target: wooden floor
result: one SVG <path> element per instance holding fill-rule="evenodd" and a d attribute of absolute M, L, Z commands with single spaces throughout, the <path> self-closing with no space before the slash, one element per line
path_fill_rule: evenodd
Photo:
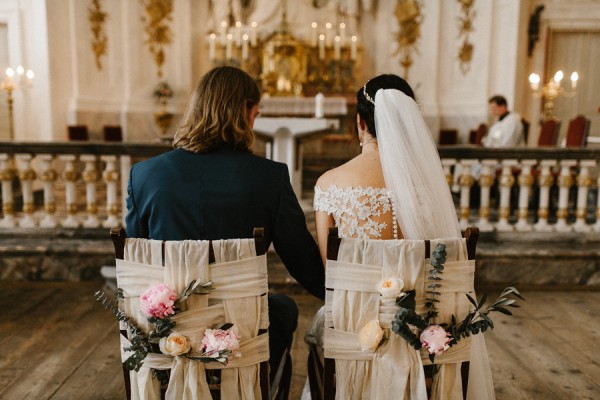
<path fill-rule="evenodd" d="M 0 282 L 0 399 L 123 399 L 124 395 L 118 347 L 117 326 L 111 314 L 100 306 L 93 298 L 93 293 L 100 287 L 101 283 L 52 283 Z M 524 293 L 527 300 L 514 318 L 496 317 L 496 329 L 486 334 L 497 399 L 600 399 L 600 292 L 539 291 Z M 314 312 L 321 304 L 308 295 L 293 295 L 302 312 L 293 350 L 294 368 L 291 399 L 298 399 L 306 377 L 306 350 L 303 340 L 303 334 Z"/>

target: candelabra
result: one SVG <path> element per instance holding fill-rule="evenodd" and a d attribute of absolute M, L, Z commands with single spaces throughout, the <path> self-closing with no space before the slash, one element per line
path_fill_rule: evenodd
<path fill-rule="evenodd" d="M 554 113 L 555 100 L 561 96 L 569 98 L 573 97 L 576 92 L 578 79 L 579 79 L 577 72 L 573 72 L 570 77 L 571 83 L 571 90 L 566 90 L 561 86 L 561 82 L 564 76 L 563 72 L 560 70 L 555 73 L 554 77 L 545 84 L 540 87 L 540 77 L 538 74 L 532 73 L 529 77 L 530 86 L 535 98 L 544 97 L 544 111 L 545 119 L 555 119 L 557 118 Z"/>
<path fill-rule="evenodd" d="M 9 129 L 9 137 L 11 141 L 14 140 L 14 130 L 13 107 L 13 92 L 20 88 L 27 89 L 31 87 L 34 76 L 34 72 L 28 69 L 26 72 L 23 66 L 19 65 L 14 69 L 10 67 L 6 69 L 4 78 L 0 85 L 0 90 L 6 90 L 8 111 Z"/>

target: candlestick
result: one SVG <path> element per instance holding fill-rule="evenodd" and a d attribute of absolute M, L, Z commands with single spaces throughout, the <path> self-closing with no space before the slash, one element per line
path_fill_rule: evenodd
<path fill-rule="evenodd" d="M 343 21 L 339 26 L 339 35 L 341 39 L 341 43 L 342 47 L 346 45 L 347 38 L 346 35 L 346 25 Z"/>
<path fill-rule="evenodd" d="M 319 37 L 319 59 L 322 60 L 325 58 L 325 36 L 324 34 L 320 34 Z"/>
<path fill-rule="evenodd" d="M 577 72 L 573 72 L 571 75 L 571 84 L 572 90 L 576 90 L 577 86 L 578 77 L 578 73 Z"/>
<path fill-rule="evenodd" d="M 357 36 L 354 36 L 354 34 L 351 38 L 351 60 L 356 60 L 357 52 Z"/>
<path fill-rule="evenodd" d="M 252 21 L 251 23 L 250 40 L 251 46 L 254 47 L 257 45 L 257 32 L 256 34 L 257 27 L 257 23 L 256 21 Z"/>
<path fill-rule="evenodd" d="M 242 39 L 242 58 L 243 60 L 247 60 L 249 55 L 248 48 L 248 42 L 249 38 L 247 34 L 244 34 Z"/>
<path fill-rule="evenodd" d="M 340 36 L 335 36 L 334 41 L 334 59 L 336 60 L 340 60 L 341 56 L 341 40 Z"/>
<path fill-rule="evenodd" d="M 232 57 L 233 37 L 233 36 L 230 32 L 226 37 L 226 60 L 230 60 Z"/>
<path fill-rule="evenodd" d="M 212 62 L 215 58 L 215 45 L 216 35 L 215 33 L 211 33 L 209 37 L 209 58 Z"/>
<path fill-rule="evenodd" d="M 325 24 L 326 30 L 325 37 L 326 43 L 325 43 L 327 47 L 331 47 L 332 43 L 333 36 L 331 31 L 332 25 L 329 21 Z"/>
<path fill-rule="evenodd" d="M 241 31 L 242 25 L 241 21 L 236 21 L 235 26 L 235 43 L 236 47 L 241 47 L 242 37 Z"/>
<path fill-rule="evenodd" d="M 224 47 L 226 46 L 227 42 L 227 22 L 225 21 L 221 21 L 220 26 L 220 36 L 221 46 Z"/>

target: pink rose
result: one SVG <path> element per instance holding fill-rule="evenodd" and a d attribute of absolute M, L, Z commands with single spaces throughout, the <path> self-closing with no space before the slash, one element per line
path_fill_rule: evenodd
<path fill-rule="evenodd" d="M 173 307 L 175 301 L 177 297 L 176 292 L 167 285 L 163 283 L 156 282 L 150 285 L 150 286 L 140 297 L 140 306 L 142 313 L 149 317 L 162 318 L 175 313 Z"/>
<path fill-rule="evenodd" d="M 437 325 L 432 325 L 428 327 L 421 333 L 420 338 L 423 347 L 427 349 L 430 354 L 440 355 L 445 351 L 449 349 L 449 343 L 451 340 L 448 333 L 441 326 Z"/>
<path fill-rule="evenodd" d="M 239 338 L 237 334 L 237 330 L 234 326 L 227 330 L 217 329 L 206 329 L 201 344 L 203 352 L 208 356 L 218 357 L 220 351 L 228 350 L 233 351 L 239 349 Z"/>

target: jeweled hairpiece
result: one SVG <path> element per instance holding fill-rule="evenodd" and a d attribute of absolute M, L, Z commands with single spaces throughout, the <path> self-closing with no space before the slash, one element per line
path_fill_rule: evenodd
<path fill-rule="evenodd" d="M 368 93 L 367 94 L 366 85 L 368 84 L 368 80 L 363 87 L 363 93 L 366 99 L 374 105 L 375 105 L 374 101 Z"/>

